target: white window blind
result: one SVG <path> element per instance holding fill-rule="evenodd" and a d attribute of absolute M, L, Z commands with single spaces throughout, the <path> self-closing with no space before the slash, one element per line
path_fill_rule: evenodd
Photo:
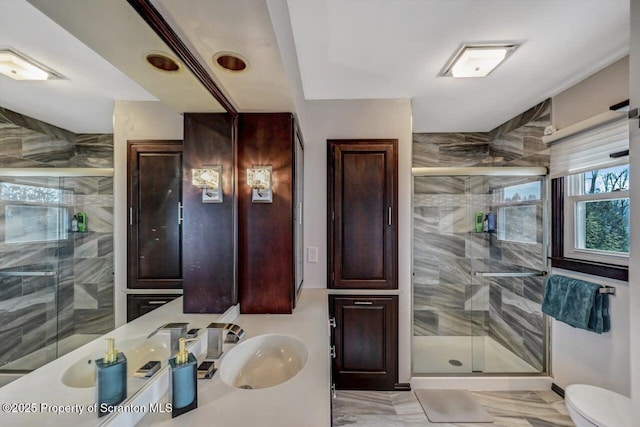
<path fill-rule="evenodd" d="M 588 130 L 567 137 L 556 141 L 551 147 L 550 170 L 550 177 L 554 178 L 583 172 L 604 167 L 609 167 L 630 162 L 628 157 L 611 158 L 610 154 L 629 149 L 629 133 L 628 120 L 622 119 L 613 121 Z"/>

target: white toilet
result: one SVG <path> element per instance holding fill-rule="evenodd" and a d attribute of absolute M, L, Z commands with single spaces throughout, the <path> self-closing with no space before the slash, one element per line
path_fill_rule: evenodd
<path fill-rule="evenodd" d="M 631 399 L 627 397 L 609 390 L 589 385 L 579 384 L 575 384 L 567 387 L 565 391 L 565 404 L 568 409 L 571 418 L 574 424 L 578 427 L 632 427 L 631 420 Z"/>

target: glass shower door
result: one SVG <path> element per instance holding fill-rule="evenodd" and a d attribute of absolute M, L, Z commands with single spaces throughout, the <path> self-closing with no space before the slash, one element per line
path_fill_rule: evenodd
<path fill-rule="evenodd" d="M 508 374 L 542 373 L 546 371 L 547 327 L 541 309 L 546 261 L 546 202 L 544 168 L 418 168 L 414 170 L 413 193 L 413 369 L 414 375 L 495 373 Z"/>
<path fill-rule="evenodd" d="M 0 265 L 0 369 L 4 371 L 27 371 L 35 369 L 56 358 L 60 316 L 59 279 L 61 275 L 60 254 L 68 250 L 69 242 L 67 204 L 71 203 L 67 193 L 60 189 L 59 177 L 1 177 L 0 182 L 0 251 L 2 255 Z"/>
<path fill-rule="evenodd" d="M 545 371 L 546 359 L 546 325 L 540 308 L 546 271 L 545 206 L 545 178 L 541 176 L 472 176 L 470 214 L 474 217 L 482 215 L 483 219 L 482 231 L 473 230 L 470 234 L 471 276 L 470 296 L 468 300 L 472 315 L 473 342 L 473 371 L 493 373 L 539 373 Z"/>

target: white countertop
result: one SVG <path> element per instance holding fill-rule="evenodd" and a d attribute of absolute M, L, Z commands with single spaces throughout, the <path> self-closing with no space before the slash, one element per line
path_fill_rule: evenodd
<path fill-rule="evenodd" d="M 308 359 L 303 369 L 291 379 L 274 387 L 252 390 L 237 389 L 222 382 L 217 372 L 211 380 L 198 380 L 198 408 L 173 419 L 169 413 L 150 413 L 143 418 L 138 425 L 201 425 L 208 424 L 226 427 L 264 426 L 295 427 L 302 426 L 330 427 L 330 373 L 327 289 L 303 290 L 294 315 L 239 315 L 233 321 L 245 330 L 245 340 L 253 336 L 269 333 L 291 335 L 304 343 L 308 351 Z M 95 403 L 94 388 L 73 388 L 65 386 L 61 379 L 65 370 L 86 355 L 105 348 L 105 339 L 99 338 L 21 378 L 0 389 L 0 404 L 34 403 L 35 413 L 8 413 L 0 410 L 0 425 L 23 426 L 56 426 L 60 425 L 95 426 L 107 421 L 108 417 L 98 419 L 96 414 L 87 412 L 86 408 Z M 146 335 L 162 324 L 169 322 L 190 322 L 189 328 L 203 328 L 213 321 L 229 322 L 233 316 L 232 311 L 224 314 L 182 314 L 182 299 L 180 298 L 105 335 L 116 338 L 116 342 L 129 338 Z M 56 405 L 69 405 L 68 412 L 59 414 L 50 411 Z M 167 402 L 166 393 L 159 401 Z M 49 410 L 43 410 L 43 404 L 49 405 Z"/>

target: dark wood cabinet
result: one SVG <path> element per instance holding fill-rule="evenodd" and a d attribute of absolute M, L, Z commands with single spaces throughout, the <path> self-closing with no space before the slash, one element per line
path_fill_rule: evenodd
<path fill-rule="evenodd" d="M 302 285 L 302 209 L 303 205 L 302 194 L 303 143 L 293 115 L 289 113 L 240 114 L 238 124 L 238 284 L 240 308 L 242 313 L 269 313 L 278 314 L 291 313 L 295 307 L 296 299 Z M 255 166 L 272 166 L 272 203 L 252 203 L 252 190 L 247 184 L 247 169 Z"/>
<path fill-rule="evenodd" d="M 129 214 L 128 237 L 128 288 L 182 288 L 182 227 L 179 213 L 182 201 L 182 141 L 128 141 L 128 198 Z"/>
<path fill-rule="evenodd" d="M 333 381 L 337 389 L 370 390 L 394 390 L 398 381 L 398 296 L 381 296 L 329 295 L 330 316 L 335 320 L 331 341 L 335 349 L 332 370 Z"/>
<path fill-rule="evenodd" d="M 397 140 L 328 140 L 328 287 L 350 289 L 397 289 Z"/>
<path fill-rule="evenodd" d="M 183 188 L 184 200 L 183 219 L 183 286 L 184 290 L 183 309 L 185 313 L 221 313 L 237 302 L 236 281 L 236 242 L 235 143 L 233 137 L 235 122 L 231 115 L 224 113 L 184 113 L 184 167 Z M 209 166 L 219 166 L 221 170 L 222 203 L 207 203 L 203 201 L 203 189 L 193 186 L 191 174 L 193 169 L 205 168 Z"/>
<path fill-rule="evenodd" d="M 162 294 L 158 295 L 146 294 L 129 294 L 127 297 L 127 323 L 147 313 L 156 309 L 180 296 L 179 294 Z"/>

